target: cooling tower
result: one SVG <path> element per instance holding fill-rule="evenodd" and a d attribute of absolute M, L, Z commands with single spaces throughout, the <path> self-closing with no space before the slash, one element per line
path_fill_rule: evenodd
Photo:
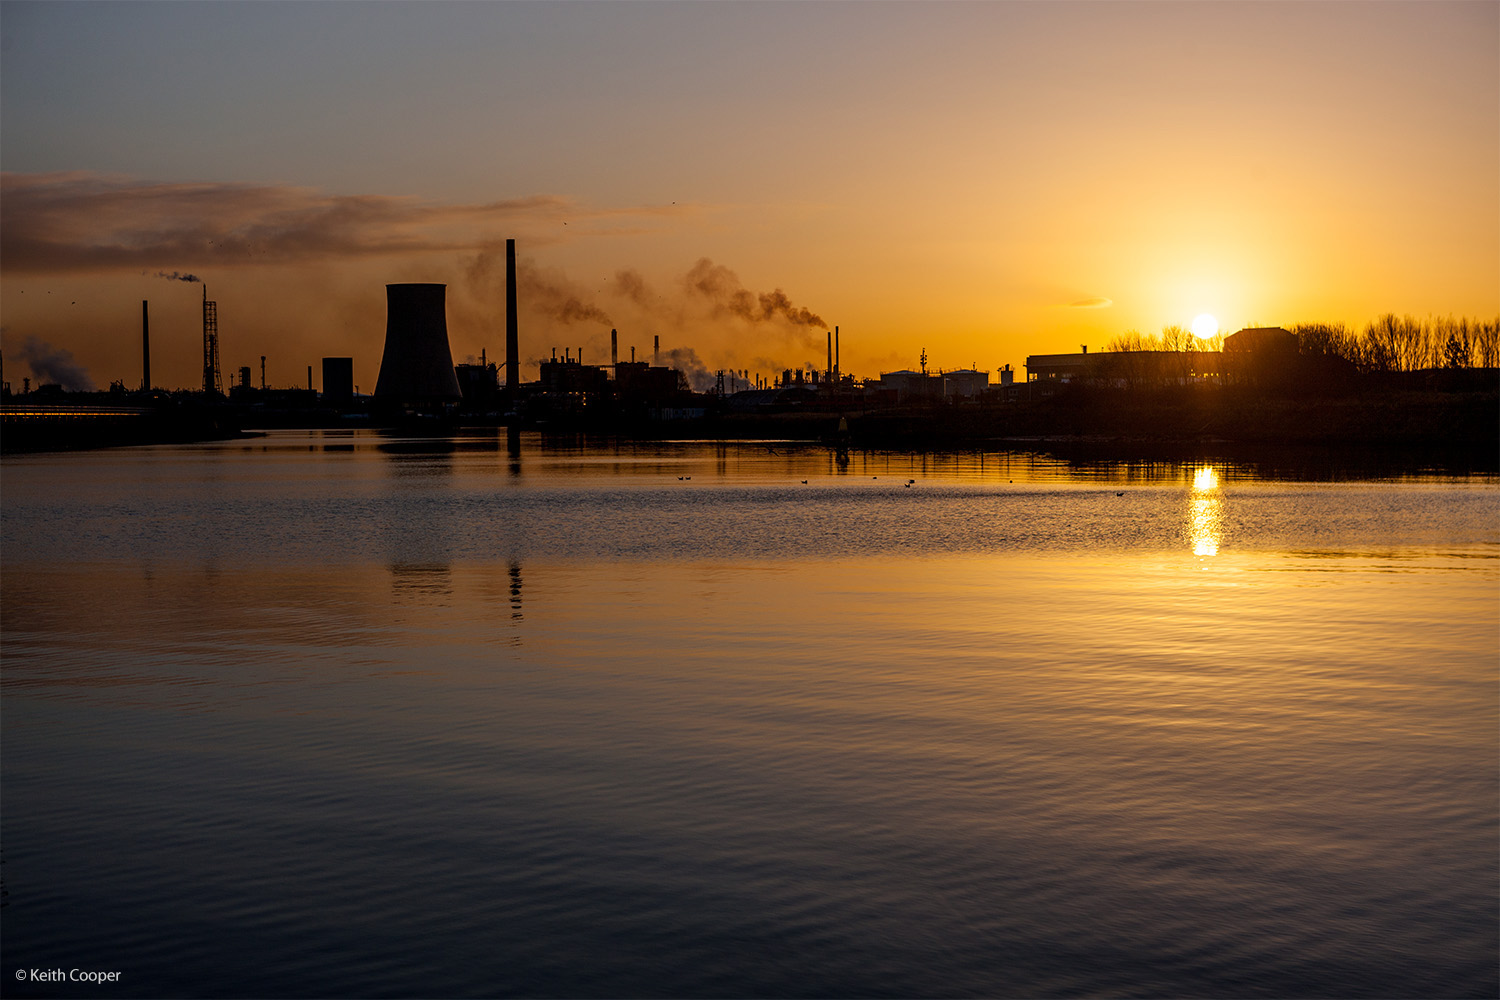
<path fill-rule="evenodd" d="M 460 401 L 462 397 L 451 354 L 446 326 L 445 285 L 438 283 L 387 284 L 387 329 L 383 356 L 374 394 L 376 401 L 404 404 L 436 404 Z"/>

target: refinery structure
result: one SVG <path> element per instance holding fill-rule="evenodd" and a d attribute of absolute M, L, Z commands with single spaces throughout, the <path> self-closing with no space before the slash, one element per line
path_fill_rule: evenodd
<path fill-rule="evenodd" d="M 65 393 L 60 386 L 23 383 L 18 393 L 3 378 L 6 431 L 47 421 L 75 426 L 87 420 L 128 425 L 138 416 L 224 428 L 315 426 L 477 425 L 649 433 L 658 424 L 689 432 L 695 423 L 711 434 L 801 432 L 821 421 L 908 416 L 931 411 L 1044 403 L 1070 385 L 1128 388 L 1243 384 L 1298 365 L 1296 336 L 1277 327 L 1246 330 L 1225 338 L 1224 351 L 1123 351 L 1029 356 L 1021 379 L 1009 363 L 992 371 L 978 366 L 932 370 L 924 348 L 917 366 L 859 379 L 842 368 L 839 327 L 826 331 L 826 362 L 766 374 L 743 369 L 695 370 L 699 385 L 691 386 L 687 372 L 663 360 L 659 336 L 652 336 L 649 354 L 630 346 L 622 358 L 619 330 L 611 329 L 608 362 L 586 363 L 582 346 L 548 347 L 533 382 L 520 381 L 522 339 L 518 319 L 515 240 L 506 240 L 505 356 L 497 363 L 484 349 L 478 359 L 455 364 L 448 335 L 446 284 L 396 283 L 386 285 L 386 326 L 379 372 L 373 392 L 362 392 L 354 382 L 355 358 L 322 356 L 320 392 L 310 363 L 305 386 L 271 387 L 266 383 L 266 357 L 260 356 L 258 385 L 251 366 L 240 366 L 226 388 L 221 370 L 218 304 L 202 289 L 202 391 L 166 393 L 152 383 L 149 302 L 142 301 L 140 390 L 127 390 L 121 379 L 106 393 Z M 1320 372 L 1325 382 L 1339 372 Z"/>
<path fill-rule="evenodd" d="M 583 346 L 548 347 L 534 381 L 522 382 L 514 239 L 506 241 L 505 351 L 498 363 L 484 350 L 478 359 L 455 364 L 448 335 L 446 289 L 443 283 L 394 283 L 386 285 L 386 324 L 379 372 L 373 392 L 361 392 L 354 381 L 354 357 L 321 357 L 321 391 L 314 381 L 314 365 L 308 365 L 306 385 L 271 387 L 266 382 L 266 356 L 259 356 L 259 372 L 247 364 L 232 370 L 227 384 L 222 366 L 218 303 L 202 290 L 202 383 L 194 402 L 226 407 L 245 425 L 364 420 L 377 424 L 412 420 L 605 426 L 612 422 L 678 422 L 718 414 L 855 411 L 867 406 L 979 400 L 991 388 L 990 373 L 977 368 L 929 372 L 924 350 L 920 370 L 889 371 L 876 378 L 858 379 L 842 370 L 839 328 L 826 331 L 826 363 L 757 374 L 747 369 L 725 369 L 710 373 L 711 384 L 690 385 L 687 373 L 664 360 L 659 336 L 653 335 L 647 352 L 630 345 L 622 358 L 619 331 L 611 328 L 608 363 L 585 363 Z M 149 301 L 143 301 L 141 323 L 142 372 L 139 390 L 127 390 L 122 380 L 111 384 L 113 402 L 144 405 L 185 394 L 164 392 L 152 381 Z M 25 379 L 19 391 L 6 396 L 39 404 L 63 395 L 59 386 L 32 386 Z M 1001 387 L 1013 384 L 1009 364 L 998 371 Z"/>

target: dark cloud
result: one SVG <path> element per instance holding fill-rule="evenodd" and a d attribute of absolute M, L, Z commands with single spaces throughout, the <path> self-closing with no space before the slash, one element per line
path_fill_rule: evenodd
<path fill-rule="evenodd" d="M 337 196 L 297 187 L 268 185 L 156 183 L 81 173 L 29 175 L 7 173 L 0 177 L 0 253 L 8 272 L 56 272 L 134 268 L 153 269 L 176 263 L 195 267 L 294 263 L 434 251 L 470 250 L 486 244 L 482 232 L 513 227 L 521 222 L 589 218 L 593 215 L 560 196 L 536 196 L 472 205 L 440 205 L 412 198 L 367 195 Z"/>
<path fill-rule="evenodd" d="M 68 391 L 92 391 L 95 386 L 86 369 L 76 361 L 69 350 L 53 346 L 37 336 L 27 336 L 16 353 L 17 359 L 29 368 L 36 384 L 56 383 Z"/>

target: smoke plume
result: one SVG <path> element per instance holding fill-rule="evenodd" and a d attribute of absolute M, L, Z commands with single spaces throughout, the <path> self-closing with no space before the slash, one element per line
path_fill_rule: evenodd
<path fill-rule="evenodd" d="M 689 271 L 684 280 L 690 291 L 709 300 L 716 315 L 734 316 L 756 324 L 776 320 L 796 326 L 822 327 L 826 325 L 821 317 L 804 307 L 795 306 L 780 288 L 767 293 L 754 294 L 745 288 L 735 273 L 723 265 L 717 265 L 707 258 L 701 258 Z"/>
<path fill-rule="evenodd" d="M 93 391 L 95 386 L 84 367 L 75 361 L 71 352 L 66 349 L 56 347 L 35 336 L 26 336 L 18 352 L 18 359 L 29 367 L 38 385 L 52 383 L 60 384 L 64 390 L 74 392 Z"/>
<path fill-rule="evenodd" d="M 589 322 L 610 325 L 612 320 L 604 311 L 586 300 L 585 294 L 571 284 L 561 272 L 540 270 L 532 261 L 517 261 L 517 294 L 528 308 L 566 324 Z"/>
<path fill-rule="evenodd" d="M 186 273 L 182 273 L 175 271 L 169 273 L 162 271 L 158 271 L 155 276 L 173 280 L 188 282 L 202 283 L 202 279 L 195 275 Z"/>
<path fill-rule="evenodd" d="M 703 393 L 716 387 L 717 375 L 708 369 L 692 348 L 683 347 L 664 352 L 668 366 L 684 373 L 692 390 Z"/>
<path fill-rule="evenodd" d="M 557 269 L 540 269 L 531 259 L 518 258 L 516 267 L 517 277 L 517 295 L 523 309 L 533 314 L 568 324 L 587 322 L 611 325 L 611 320 L 607 313 L 590 301 L 588 295 Z M 466 279 L 469 292 L 481 302 L 494 303 L 497 308 L 504 307 L 505 248 L 503 244 L 491 244 L 477 254 L 466 266 Z"/>
<path fill-rule="evenodd" d="M 627 268 L 619 270 L 615 273 L 616 285 L 615 292 L 642 308 L 649 307 L 652 303 L 651 293 L 642 275 L 636 270 Z"/>

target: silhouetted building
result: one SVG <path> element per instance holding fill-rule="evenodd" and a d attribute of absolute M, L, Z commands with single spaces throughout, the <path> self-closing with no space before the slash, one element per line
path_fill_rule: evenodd
<path fill-rule="evenodd" d="M 555 359 L 541 363 L 539 369 L 539 384 L 544 392 L 567 394 L 583 394 L 601 396 L 609 393 L 608 369 L 596 366 L 586 366 L 571 358 L 561 360 Z"/>
<path fill-rule="evenodd" d="M 1189 384 L 1207 381 L 1217 381 L 1222 373 L 1222 363 L 1220 351 L 1108 351 L 1092 354 L 1087 352 L 1028 356 L 1025 364 L 1028 382 L 1039 387 L 1042 397 L 1049 394 L 1048 387 L 1077 382 L 1085 382 L 1122 388 L 1139 388 Z"/>
<path fill-rule="evenodd" d="M 1246 328 L 1224 337 L 1223 347 L 1224 353 L 1247 353 L 1293 355 L 1298 354 L 1298 341 L 1296 335 L 1281 327 Z"/>
<path fill-rule="evenodd" d="M 974 399 L 982 395 L 989 385 L 989 371 L 971 370 L 958 370 L 944 373 L 940 376 L 944 383 L 944 398 Z"/>
<path fill-rule="evenodd" d="M 944 384 L 940 376 L 924 372 L 909 370 L 900 370 L 880 374 L 878 389 L 887 392 L 893 392 L 898 403 L 941 400 L 944 396 Z"/>
<path fill-rule="evenodd" d="M 322 363 L 323 401 L 335 405 L 340 405 L 352 402 L 354 393 L 353 372 L 353 359 L 348 357 L 324 357 Z"/>
<path fill-rule="evenodd" d="M 1353 375 L 1353 365 L 1343 359 L 1302 356 L 1297 335 L 1280 327 L 1243 329 L 1225 338 L 1223 356 L 1225 378 L 1229 384 L 1252 387 L 1260 391 L 1274 391 L 1292 393 L 1326 393 L 1343 387 Z"/>
<path fill-rule="evenodd" d="M 1066 383 L 1095 377 L 1099 368 L 1100 354 L 1090 355 L 1086 352 L 1079 353 L 1028 355 L 1025 364 L 1028 382 L 1046 381 Z"/>
<path fill-rule="evenodd" d="M 685 375 L 676 369 L 651 365 L 645 362 L 621 362 L 615 366 L 615 391 L 621 400 L 661 399 L 689 390 Z"/>
<path fill-rule="evenodd" d="M 469 410 L 484 409 L 499 405 L 499 393 L 498 366 L 490 361 L 477 364 L 459 364 L 455 369 L 463 399 L 464 406 Z"/>

